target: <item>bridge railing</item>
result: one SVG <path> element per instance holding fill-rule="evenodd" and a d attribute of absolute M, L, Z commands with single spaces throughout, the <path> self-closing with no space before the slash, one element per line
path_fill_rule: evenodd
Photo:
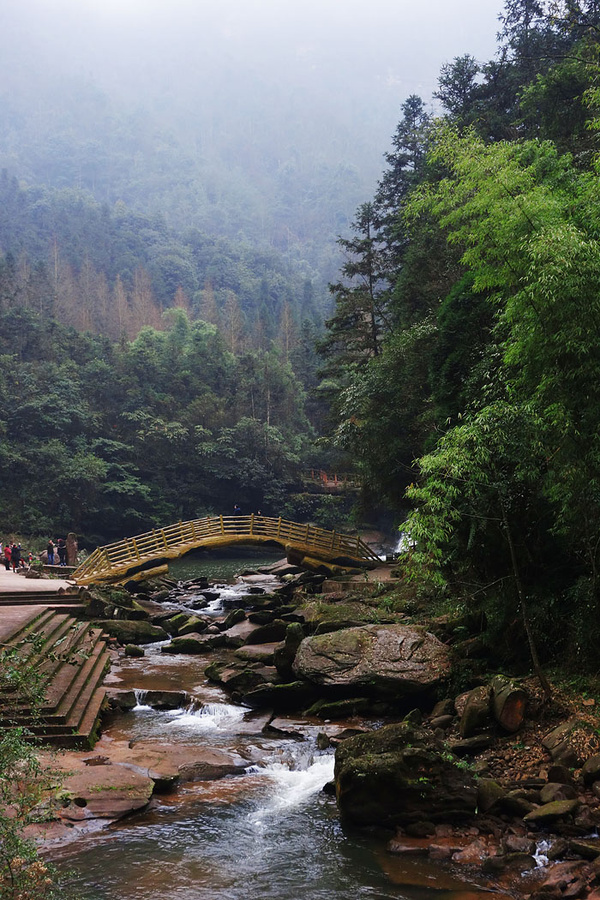
<path fill-rule="evenodd" d="M 259 541 L 272 540 L 284 545 L 289 544 L 330 557 L 345 556 L 358 560 L 377 561 L 378 557 L 360 538 L 322 529 L 309 524 L 304 525 L 279 518 L 252 515 L 246 516 L 214 516 L 176 523 L 165 528 L 157 529 L 98 548 L 72 573 L 75 580 L 86 580 L 94 576 L 118 572 L 160 556 L 176 556 L 186 547 L 193 548 L 213 539 L 216 545 L 227 542 L 227 538 L 255 538 Z"/>

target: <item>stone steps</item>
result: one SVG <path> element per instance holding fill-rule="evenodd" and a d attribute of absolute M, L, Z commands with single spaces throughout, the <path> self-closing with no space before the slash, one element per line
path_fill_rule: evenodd
<path fill-rule="evenodd" d="M 19 606 L 42 605 L 51 609 L 55 609 L 67 612 L 73 615 L 76 615 L 85 608 L 78 600 L 76 594 L 62 593 L 51 591 L 2 591 L 0 594 L 0 608 L 8 606 Z"/>
<path fill-rule="evenodd" d="M 45 699 L 40 709 L 34 713 L 26 699 L 7 693 L 0 695 L 0 727 L 24 726 L 44 742 L 60 747 L 92 747 L 105 697 L 102 681 L 111 663 L 105 636 L 101 630 L 61 612 L 39 606 L 31 606 L 28 611 L 18 607 L 6 607 L 0 615 L 0 642 L 7 648 L 18 648 L 17 666 L 31 668 L 42 681 Z M 36 636 L 36 645 L 29 643 Z"/>

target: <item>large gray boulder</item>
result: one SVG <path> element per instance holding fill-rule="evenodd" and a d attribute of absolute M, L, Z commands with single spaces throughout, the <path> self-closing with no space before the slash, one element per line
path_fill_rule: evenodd
<path fill-rule="evenodd" d="M 359 692 L 371 695 L 382 694 L 392 695 L 399 700 L 402 696 L 429 693 L 439 685 L 450 671 L 450 656 L 448 648 L 432 635 L 419 626 L 391 625 L 367 625 L 305 638 L 299 646 L 293 665 L 294 671 L 298 677 L 328 689 L 328 693 Z"/>
<path fill-rule="evenodd" d="M 347 822 L 359 825 L 396 825 L 405 826 L 417 822 L 451 822 L 469 820 L 475 813 L 477 802 L 477 788 L 474 775 L 469 771 L 428 732 L 405 722 L 384 727 L 372 733 L 349 738 L 336 749 L 335 770 L 336 793 L 341 816 Z"/>

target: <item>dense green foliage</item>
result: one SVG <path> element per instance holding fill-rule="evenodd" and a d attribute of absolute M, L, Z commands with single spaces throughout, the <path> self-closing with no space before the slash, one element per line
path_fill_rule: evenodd
<path fill-rule="evenodd" d="M 389 325 L 375 353 L 363 352 L 359 360 L 338 342 L 353 280 L 337 287 L 337 309 L 329 324 L 329 370 L 338 376 L 337 443 L 354 454 L 370 492 L 393 504 L 399 518 L 409 512 L 407 526 L 413 543 L 406 568 L 420 585 L 428 581 L 451 600 L 481 611 L 493 649 L 510 657 L 534 634 L 544 654 L 560 652 L 592 666 L 599 630 L 589 625 L 600 600 L 598 577 L 600 542 L 600 343 L 599 339 L 600 255 L 597 118 L 600 38 L 598 4 L 585 2 L 548 3 L 514 0 L 506 3 L 499 58 L 481 68 L 470 56 L 443 67 L 437 95 L 447 112 L 442 118 L 419 120 L 418 152 L 407 165 L 407 113 L 398 131 L 397 155 L 391 155 L 371 209 L 377 227 L 368 235 L 380 258 L 380 318 Z M 373 257 L 356 244 L 353 275 Z"/>
<path fill-rule="evenodd" d="M 72 529 L 94 539 L 137 533 L 152 525 L 213 513 L 230 514 L 236 501 L 246 514 L 258 509 L 273 515 L 281 507 L 286 489 L 298 483 L 302 465 L 309 465 L 310 427 L 303 408 L 304 391 L 278 350 L 231 354 L 214 326 L 201 322 L 191 323 L 183 310 L 170 311 L 167 331 L 144 328 L 133 342 L 111 343 L 108 339 L 79 333 L 26 309 L 13 309 L 0 313 L 0 389 L 5 402 L 0 417 L 0 464 L 4 529 L 33 533 Z"/>

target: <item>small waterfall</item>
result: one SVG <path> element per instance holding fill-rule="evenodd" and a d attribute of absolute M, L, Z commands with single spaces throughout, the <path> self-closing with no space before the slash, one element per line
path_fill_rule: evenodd
<path fill-rule="evenodd" d="M 171 718 L 167 725 L 168 728 L 183 729 L 193 732 L 198 731 L 228 731 L 235 732 L 236 727 L 248 711 L 246 708 L 229 704 L 212 703 L 199 707 L 193 704 L 185 709 L 176 710 L 171 714 Z"/>
<path fill-rule="evenodd" d="M 279 759 L 274 758 L 265 765 L 255 765 L 246 769 L 250 773 L 260 775 L 270 780 L 269 790 L 261 807 L 251 814 L 251 821 L 258 826 L 262 825 L 265 818 L 273 815 L 284 814 L 304 805 L 308 800 L 323 789 L 324 785 L 333 779 L 334 765 L 334 754 L 315 752 L 313 743 L 301 744 L 295 743 L 282 751 Z"/>
<path fill-rule="evenodd" d="M 136 704 L 133 708 L 132 712 L 147 711 L 152 709 L 152 707 L 144 702 L 147 696 L 147 690 L 139 689 L 134 689 L 134 693 L 136 701 Z"/>
<path fill-rule="evenodd" d="M 396 545 L 394 549 L 394 554 L 399 555 L 407 552 L 414 547 L 414 541 L 412 540 L 408 531 L 401 531 Z"/>

